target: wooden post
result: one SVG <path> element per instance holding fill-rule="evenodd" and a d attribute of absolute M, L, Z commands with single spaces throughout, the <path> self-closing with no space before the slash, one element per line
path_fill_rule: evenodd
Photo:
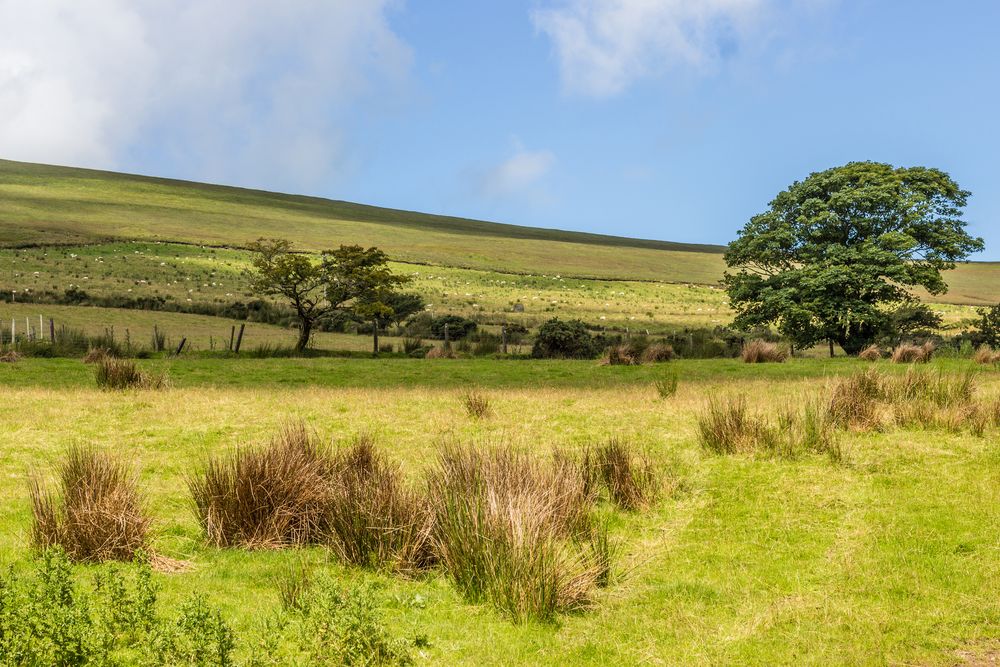
<path fill-rule="evenodd" d="M 55 335 L 54 320 L 50 317 L 49 322 L 50 341 L 55 345 Z"/>
<path fill-rule="evenodd" d="M 186 337 L 183 337 L 175 353 L 175 356 L 178 356 L 181 352 L 185 345 L 186 341 Z"/>
<path fill-rule="evenodd" d="M 43 316 L 39 313 L 39 322 L 38 335 L 40 340 L 44 340 L 44 333 Z M 50 341 L 51 343 L 51 338 Z"/>
<path fill-rule="evenodd" d="M 228 348 L 231 353 L 233 350 L 234 343 L 235 337 L 235 325 L 232 325 L 231 330 L 231 334 L 229 342 L 229 346 Z"/>
<path fill-rule="evenodd" d="M 507 344 L 507 336 L 506 327 L 502 325 L 501 329 L 502 349 L 502 353 L 506 355 L 508 351 Z"/>
<path fill-rule="evenodd" d="M 241 323 L 237 339 L 236 340 L 234 352 L 238 354 L 240 349 L 242 340 L 244 335 L 245 323 Z"/>
<path fill-rule="evenodd" d="M 444 346 L 446 350 L 450 347 L 449 336 L 449 327 L 448 323 L 445 323 L 444 328 Z"/>

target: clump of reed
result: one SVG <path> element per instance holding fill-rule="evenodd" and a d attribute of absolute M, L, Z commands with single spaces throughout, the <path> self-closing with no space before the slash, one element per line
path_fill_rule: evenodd
<path fill-rule="evenodd" d="M 641 363 L 657 363 L 668 362 L 675 358 L 676 354 L 673 347 L 669 344 L 665 343 L 650 343 L 643 351 L 640 357 Z"/>
<path fill-rule="evenodd" d="M 928 341 L 921 345 L 917 345 L 909 343 L 903 343 L 894 348 L 891 355 L 891 361 L 894 363 L 928 363 L 932 358 L 935 351 L 935 346 L 932 342 Z"/>
<path fill-rule="evenodd" d="M 981 365 L 993 365 L 1000 364 L 1000 352 L 995 351 L 989 347 L 984 345 L 977 348 L 972 357 L 974 362 Z"/>
<path fill-rule="evenodd" d="M 401 468 L 378 450 L 371 434 L 362 434 L 349 446 L 335 454 L 332 469 L 332 478 L 324 528 L 328 543 L 339 558 L 348 563 L 406 573 L 413 573 L 430 567 L 435 561 L 431 540 L 432 515 L 425 497 L 407 487 Z"/>
<path fill-rule="evenodd" d="M 634 365 L 640 365 L 642 362 L 640 356 L 635 353 L 631 346 L 625 344 L 609 345 L 600 361 L 601 365 L 623 365 L 627 366 Z"/>
<path fill-rule="evenodd" d="M 490 398 L 480 390 L 476 388 L 472 388 L 465 392 L 462 397 L 462 403 L 469 417 L 476 419 L 484 419 L 492 416 L 494 412 Z"/>
<path fill-rule="evenodd" d="M 203 469 L 190 476 L 187 481 L 198 520 L 209 542 L 220 547 L 273 548 L 322 542 L 326 534 L 331 492 L 330 480 L 336 463 L 331 452 L 301 423 L 285 427 L 263 447 L 240 447 L 228 454 L 211 458 Z"/>
<path fill-rule="evenodd" d="M 743 346 L 740 356 L 745 363 L 783 363 L 788 357 L 788 351 L 781 345 L 762 340 L 757 339 L 750 341 Z"/>
<path fill-rule="evenodd" d="M 119 455 L 89 447 L 73 446 L 58 469 L 58 493 L 47 489 L 38 476 L 32 476 L 28 482 L 33 516 L 31 539 L 33 546 L 40 550 L 60 546 L 71 560 L 93 562 L 113 560 L 132 561 L 140 551 L 148 552 L 151 521 L 145 498 L 139 489 L 134 473 Z"/>
<path fill-rule="evenodd" d="M 676 373 L 671 373 L 655 380 L 653 384 L 659 398 L 664 400 L 675 395 L 678 389 L 679 383 L 679 375 Z"/>
<path fill-rule="evenodd" d="M 442 346 L 436 346 L 429 349 L 424 357 L 426 359 L 438 359 L 440 358 L 453 359 L 457 357 L 452 349 Z"/>
<path fill-rule="evenodd" d="M 164 389 L 167 385 L 166 375 L 146 372 L 138 368 L 135 363 L 131 360 L 105 356 L 96 362 L 95 375 L 96 384 L 102 390 L 154 389 Z"/>
<path fill-rule="evenodd" d="M 82 360 L 86 364 L 93 364 L 102 362 L 109 358 L 116 357 L 109 348 L 103 347 L 93 347 L 88 349 Z"/>
<path fill-rule="evenodd" d="M 13 350 L 9 350 L 0 354 L 0 363 L 16 363 L 21 360 L 21 355 L 17 352 Z"/>
<path fill-rule="evenodd" d="M 715 454 L 761 454 L 786 458 L 795 458 L 809 451 L 827 454 L 833 461 L 841 461 L 843 453 L 826 410 L 816 403 L 807 401 L 798 409 L 781 410 L 769 412 L 751 411 L 744 396 L 738 396 L 721 399 L 713 398 L 698 419 L 699 434 L 702 447 Z"/>
<path fill-rule="evenodd" d="M 865 361 L 878 361 L 882 359 L 882 349 L 877 345 L 872 344 L 866 347 L 858 354 L 858 358 Z"/>
<path fill-rule="evenodd" d="M 588 451 L 585 456 L 588 463 L 593 466 L 593 475 L 607 491 L 609 499 L 617 506 L 627 511 L 639 510 L 651 504 L 658 495 L 659 488 L 658 479 L 653 465 L 646 455 L 637 451 L 630 441 L 621 437 L 613 437 L 595 448 L 592 452 Z"/>
<path fill-rule="evenodd" d="M 552 620 L 557 613 L 586 606 L 603 577 L 607 575 L 606 563 L 600 561 L 609 554 L 601 544 L 601 531 L 594 531 L 591 515 L 595 499 L 578 467 L 561 460 L 547 465 L 509 448 L 481 448 L 451 445 L 442 448 L 436 466 L 429 478 L 429 490 L 434 518 L 434 542 L 443 567 L 463 595 L 472 602 L 488 602 L 514 620 Z"/>

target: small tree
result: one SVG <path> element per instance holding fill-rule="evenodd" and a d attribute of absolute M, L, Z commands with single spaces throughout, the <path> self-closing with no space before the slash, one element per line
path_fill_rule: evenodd
<path fill-rule="evenodd" d="M 586 328 L 583 322 L 579 320 L 564 321 L 554 318 L 543 323 L 539 328 L 532 350 L 532 356 L 538 358 L 593 358 L 599 352 L 597 344 Z"/>
<path fill-rule="evenodd" d="M 351 312 L 368 321 L 374 321 L 379 317 L 389 317 L 393 313 L 390 296 L 394 287 L 407 282 L 409 278 L 393 275 L 387 265 L 388 256 L 376 247 L 366 248 L 355 245 L 324 251 L 317 262 L 305 255 L 293 252 L 291 242 L 281 239 L 260 239 L 250 245 L 252 268 L 249 273 L 251 289 L 258 294 L 284 297 L 295 311 L 299 327 L 299 333 L 295 349 L 301 353 L 308 345 L 312 332 L 318 323 L 338 311 Z M 375 344 L 377 353 L 377 325 L 375 331 Z"/>
<path fill-rule="evenodd" d="M 977 330 L 983 344 L 985 344 L 994 349 L 1000 348 L 1000 304 L 977 309 L 980 318 L 976 325 Z"/>

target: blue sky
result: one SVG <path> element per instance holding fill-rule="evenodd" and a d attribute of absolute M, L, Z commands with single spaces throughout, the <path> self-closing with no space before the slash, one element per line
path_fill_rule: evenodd
<path fill-rule="evenodd" d="M 1000 259 L 1000 39 L 1000 3 L 987 0 L 930 1 L 800 0 L 596 0 L 394 1 L 246 0 L 241 13 L 222 0 L 179 0 L 168 10 L 152 0 L 99 0 L 80 11 L 71 0 L 0 1 L 0 157 L 98 167 L 299 192 L 395 207 L 539 226 L 681 241 L 724 243 L 779 190 L 808 173 L 857 159 L 940 167 L 974 193 L 966 214 L 972 231 L 988 240 L 984 259 Z"/>

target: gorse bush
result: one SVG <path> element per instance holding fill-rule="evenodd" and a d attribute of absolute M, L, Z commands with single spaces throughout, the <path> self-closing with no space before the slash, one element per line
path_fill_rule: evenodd
<path fill-rule="evenodd" d="M 789 357 L 786 349 L 778 344 L 762 340 L 752 340 L 745 344 L 741 351 L 741 359 L 746 363 L 779 363 L 783 362 Z"/>
<path fill-rule="evenodd" d="M 322 542 L 324 538 L 330 497 L 330 481 L 335 463 L 332 455 L 303 424 L 288 425 L 263 448 L 242 447 L 227 455 L 212 458 L 203 470 L 189 477 L 188 482 L 198 520 L 209 542 L 216 546 L 242 546 L 252 548 L 269 548 Z"/>
<path fill-rule="evenodd" d="M 605 566 L 587 557 L 596 552 L 581 545 L 591 537 L 591 515 L 594 499 L 577 467 L 558 462 L 547 466 L 507 448 L 479 449 L 469 446 L 449 446 L 442 449 L 437 466 L 430 478 L 431 504 L 435 514 L 434 531 L 435 544 L 445 570 L 461 592 L 469 601 L 490 603 L 516 621 L 553 619 L 556 613 L 586 606 Z"/>
<path fill-rule="evenodd" d="M 400 467 L 390 462 L 376 447 L 371 435 L 361 435 L 349 446 L 335 455 L 330 484 L 330 493 L 324 527 L 328 542 L 336 555 L 345 562 L 363 566 L 383 568 L 405 573 L 413 573 L 430 567 L 434 562 L 431 540 L 432 516 L 425 497 L 407 488 Z"/>
<path fill-rule="evenodd" d="M 148 547 L 150 520 L 144 497 L 140 492 L 134 474 L 121 459 L 107 452 L 85 447 L 72 447 L 58 470 L 58 494 L 47 490 L 37 476 L 31 478 L 29 488 L 32 506 L 32 544 L 39 549 L 59 546 L 75 561 L 132 560 L 138 552 Z"/>
<path fill-rule="evenodd" d="M 103 355 L 96 363 L 95 378 L 98 387 L 105 390 L 152 389 L 161 389 L 166 387 L 167 383 L 165 376 L 161 374 L 153 374 L 140 370 L 133 361 Z"/>

